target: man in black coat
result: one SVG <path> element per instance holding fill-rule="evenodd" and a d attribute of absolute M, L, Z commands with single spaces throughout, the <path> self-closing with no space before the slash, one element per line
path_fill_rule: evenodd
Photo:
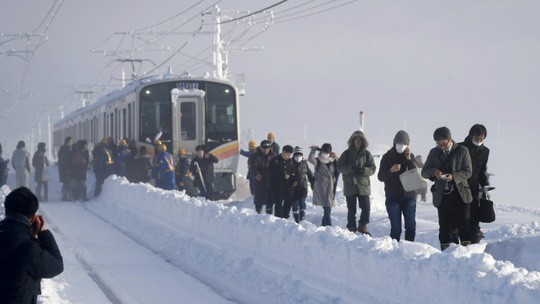
<path fill-rule="evenodd" d="M 196 147 L 196 157 L 193 158 L 190 164 L 190 170 L 195 178 L 195 186 L 199 188 L 201 195 L 207 199 L 211 199 L 214 191 L 213 185 L 214 177 L 214 166 L 213 164 L 219 162 L 218 158 L 213 155 L 206 152 L 206 148 L 203 144 Z"/>
<path fill-rule="evenodd" d="M 58 163 L 59 177 L 61 184 L 62 182 L 61 199 L 62 201 L 66 201 L 70 200 L 71 192 L 69 185 L 71 177 L 72 148 L 73 141 L 71 136 L 65 137 L 64 145 L 61 146 L 58 153 Z"/>
<path fill-rule="evenodd" d="M 480 203 L 479 199 L 480 189 L 489 185 L 487 173 L 487 166 L 490 150 L 484 146 L 484 141 L 487 136 L 487 129 L 482 124 L 476 124 L 471 127 L 468 135 L 460 145 L 467 147 L 471 158 L 472 166 L 472 174 L 468 181 L 473 199 L 470 205 L 470 218 L 471 240 L 472 243 L 478 243 L 484 237 L 479 225 L 479 217 Z"/>
<path fill-rule="evenodd" d="M 44 218 L 40 215 L 36 215 L 39 205 L 37 197 L 26 187 L 21 187 L 12 191 L 6 198 L 4 203 L 6 216 L 0 224 L 0 303 L 15 303 L 20 304 L 37 303 L 37 297 L 40 292 L 40 282 L 42 278 L 51 278 L 63 272 L 63 260 L 59 249 L 51 232 L 46 229 Z"/>
<path fill-rule="evenodd" d="M 266 214 L 272 214 L 273 208 L 272 191 L 271 193 L 270 184 L 269 167 L 270 161 L 275 155 L 271 150 L 271 143 L 267 140 L 263 140 L 255 152 L 251 154 L 248 160 L 249 167 L 253 178 L 254 188 L 254 203 L 256 212 L 260 214 L 262 211 L 262 206 L 266 204 Z"/>
<path fill-rule="evenodd" d="M 274 200 L 274 216 L 282 218 L 289 218 L 292 200 L 292 185 L 293 177 L 292 179 L 293 168 L 292 161 L 293 147 L 289 145 L 285 145 L 283 148 L 282 153 L 273 158 L 270 162 L 269 168 L 270 178 L 270 184 L 272 189 Z"/>

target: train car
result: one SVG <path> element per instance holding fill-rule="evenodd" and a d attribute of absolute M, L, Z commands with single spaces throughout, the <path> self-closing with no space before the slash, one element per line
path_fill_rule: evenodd
<path fill-rule="evenodd" d="M 65 137 L 70 136 L 75 140 L 86 139 L 90 150 L 105 137 L 111 137 L 117 142 L 122 138 L 133 140 L 137 146 L 146 145 L 149 152 L 154 153 L 153 141 L 159 133 L 160 139 L 166 146 L 169 152 L 174 153 L 181 148 L 187 149 L 188 157 L 193 157 L 197 145 L 205 144 L 208 151 L 220 160 L 215 166 L 215 188 L 212 198 L 217 199 L 228 198 L 236 189 L 236 176 L 239 154 L 239 93 L 234 84 L 226 80 L 202 77 L 198 78 L 187 75 L 177 76 L 167 75 L 150 77 L 135 81 L 121 89 L 102 97 L 96 102 L 71 113 L 53 125 L 53 145 L 55 154 L 63 143 Z"/>

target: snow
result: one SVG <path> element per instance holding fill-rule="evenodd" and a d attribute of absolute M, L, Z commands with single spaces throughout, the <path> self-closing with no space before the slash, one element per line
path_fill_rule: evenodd
<path fill-rule="evenodd" d="M 417 210 L 417 242 L 396 241 L 387 236 L 390 229 L 384 206 L 383 184 L 373 179 L 372 212 L 369 227 L 374 237 L 353 234 L 346 230 L 346 202 L 339 188 L 336 207 L 332 211 L 334 227 L 320 227 L 322 208 L 312 205 L 309 195 L 306 219 L 299 226 L 293 221 L 255 213 L 252 198 L 247 193 L 245 180 L 239 175 L 239 190 L 231 200 L 213 202 L 200 198 L 190 198 L 177 191 L 164 191 L 147 184 L 130 184 L 125 179 L 114 176 L 107 179 L 100 198 L 86 202 L 59 202 L 60 185 L 55 179 L 50 186 L 51 202 L 42 203 L 40 209 L 58 242 L 65 260 L 65 272 L 55 278 L 43 281 L 43 294 L 40 303 L 344 303 L 457 303 L 466 299 L 470 303 L 535 303 L 540 295 L 540 211 L 510 205 L 496 204 L 497 221 L 482 225 L 486 238 L 479 244 L 466 247 L 454 245 L 442 253 L 438 248 L 436 209 L 428 202 L 419 202 Z M 4 186 L 0 191 L 0 201 L 9 193 L 10 187 Z"/>

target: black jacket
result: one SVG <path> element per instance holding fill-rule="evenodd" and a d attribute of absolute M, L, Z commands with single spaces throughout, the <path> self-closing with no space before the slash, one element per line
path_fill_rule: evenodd
<path fill-rule="evenodd" d="M 286 191 L 291 186 L 293 178 L 292 175 L 292 160 L 290 159 L 286 160 L 279 154 L 271 160 L 269 165 L 270 183 L 271 186 L 274 191 Z M 289 175 L 289 179 L 286 179 L 286 175 Z"/>
<path fill-rule="evenodd" d="M 487 168 L 487 164 L 489 156 L 490 150 L 483 145 L 479 146 L 475 146 L 472 142 L 470 136 L 466 137 L 464 142 L 459 143 L 468 149 L 471 158 L 472 168 L 472 174 L 468 181 L 472 194 L 474 199 L 476 199 L 479 192 L 479 188 L 484 186 L 489 185 L 488 178 L 486 174 Z"/>
<path fill-rule="evenodd" d="M 40 292 L 40 280 L 43 278 L 51 278 L 59 274 L 63 271 L 63 260 L 54 238 L 51 232 L 47 230 L 40 232 L 37 239 L 33 235 L 32 228 L 28 220 L 25 216 L 18 214 L 6 215 L 6 219 L 0 222 L 0 303 L 16 303 L 21 304 L 37 302 L 37 296 Z"/>
<path fill-rule="evenodd" d="M 308 191 L 308 182 L 313 184 L 314 178 L 313 173 L 309 167 L 306 160 L 302 160 L 301 162 L 292 161 L 293 182 L 297 183 L 294 189 L 294 194 L 293 198 L 296 199 L 307 197 Z"/>
<path fill-rule="evenodd" d="M 407 160 L 404 153 L 400 154 L 393 147 L 385 153 L 382 157 L 379 168 L 378 177 L 380 181 L 385 183 L 385 193 L 387 198 L 395 199 L 410 198 L 415 197 L 415 191 L 405 192 L 402 184 L 398 176 L 406 171 L 417 167 L 415 160 L 415 156 L 411 154 L 411 159 Z M 397 172 L 391 172 L 390 169 L 394 164 L 401 164 L 401 169 Z"/>
<path fill-rule="evenodd" d="M 218 163 L 219 159 L 211 154 L 205 154 L 204 158 L 194 157 L 191 162 L 190 167 L 190 172 L 194 175 L 197 186 L 201 186 L 200 176 L 196 171 L 197 167 L 194 163 L 198 163 L 205 185 L 212 185 L 214 180 L 214 163 Z"/>

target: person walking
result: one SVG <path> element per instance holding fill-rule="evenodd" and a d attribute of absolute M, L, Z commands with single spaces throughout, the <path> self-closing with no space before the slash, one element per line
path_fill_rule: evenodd
<path fill-rule="evenodd" d="M 60 148 L 58 152 L 58 161 L 59 179 L 62 184 L 61 195 L 61 200 L 66 201 L 70 200 L 70 190 L 69 186 L 71 177 L 71 172 L 72 152 L 71 148 L 73 144 L 72 137 L 68 136 L 64 139 L 64 144 Z"/>
<path fill-rule="evenodd" d="M 473 200 L 470 205 L 470 215 L 471 243 L 479 243 L 483 236 L 480 226 L 480 198 L 484 192 L 480 190 L 489 185 L 489 181 L 487 173 L 487 166 L 490 150 L 483 144 L 487 136 L 487 130 L 485 126 L 480 124 L 476 124 L 471 127 L 468 135 L 460 145 L 465 146 L 468 150 L 471 158 L 472 170 L 471 176 L 468 180 Z"/>
<path fill-rule="evenodd" d="M 435 182 L 432 187 L 433 203 L 438 210 L 439 226 L 439 238 L 441 250 L 448 248 L 453 240 L 452 237 L 452 231 L 457 226 L 460 241 L 462 245 L 466 246 L 471 243 L 470 226 L 470 204 L 473 200 L 468 181 L 472 174 L 472 165 L 470 156 L 467 148 L 453 141 L 450 130 L 446 127 L 441 127 L 435 130 L 433 137 L 437 146 L 431 149 L 422 170 L 422 176 Z"/>
<path fill-rule="evenodd" d="M 274 201 L 274 214 L 276 217 L 288 219 L 290 214 L 292 195 L 292 162 L 291 158 L 293 153 L 293 147 L 289 145 L 285 145 L 282 150 L 282 152 L 271 160 L 269 165 L 270 181 L 270 185 L 272 190 Z"/>
<path fill-rule="evenodd" d="M 49 162 L 45 153 L 46 152 L 45 148 L 46 144 L 43 142 L 39 142 L 36 151 L 32 159 L 32 165 L 35 169 L 34 174 L 34 180 L 36 183 L 36 195 L 40 201 L 48 202 L 48 181 L 50 178 L 50 174 L 48 170 Z M 40 194 L 43 187 L 43 195 Z"/>
<path fill-rule="evenodd" d="M 29 159 L 30 157 L 30 153 L 26 151 L 25 146 L 25 141 L 19 141 L 17 145 L 16 150 L 13 152 L 11 162 L 16 174 L 16 188 L 23 186 L 29 188 L 30 168 L 30 163 Z"/>
<path fill-rule="evenodd" d="M 248 158 L 248 171 L 246 177 L 249 183 L 250 192 L 253 196 L 254 192 L 254 185 L 253 178 L 251 170 L 249 166 L 249 158 L 252 154 L 256 152 L 257 146 L 256 142 L 254 140 L 250 140 L 248 143 L 248 151 L 241 149 L 240 152 L 241 155 Z"/>
<path fill-rule="evenodd" d="M 267 135 L 267 139 L 270 143 L 271 147 L 271 151 L 276 155 L 278 154 L 280 150 L 280 146 L 275 140 L 275 133 L 273 132 L 269 132 Z"/>
<path fill-rule="evenodd" d="M 313 204 L 320 206 L 323 208 L 322 226 L 332 226 L 331 215 L 331 209 L 335 204 L 335 194 L 337 182 L 339 176 L 339 172 L 337 168 L 337 155 L 332 150 L 332 146 L 328 143 L 324 143 L 321 148 L 314 146 L 311 149 L 308 159 L 309 162 L 314 165 Z M 315 155 L 316 151 L 320 151 L 317 157 Z"/>
<path fill-rule="evenodd" d="M 7 179 L 9 170 L 8 166 L 9 162 L 9 159 L 3 159 L 1 155 L 2 155 L 2 146 L 0 143 L 0 188 L 7 184 Z"/>
<path fill-rule="evenodd" d="M 376 167 L 373 156 L 367 149 L 369 144 L 363 132 L 359 131 L 355 131 L 350 137 L 347 143 L 349 148 L 341 154 L 338 163 L 338 168 L 343 175 L 343 192 L 346 197 L 348 213 L 347 218 L 347 229 L 352 232 L 358 231 L 363 234 L 371 235 L 367 227 L 370 220 L 370 202 L 371 188 L 370 177 L 376 172 Z M 356 220 L 357 202 L 361 212 L 357 227 Z"/>
<path fill-rule="evenodd" d="M 107 177 L 114 174 L 115 171 L 113 145 L 113 141 L 111 137 L 105 137 L 94 149 L 92 152 L 94 159 L 94 170 L 96 177 L 96 183 L 94 193 L 94 197 L 99 196 L 102 190 L 103 183 Z"/>
<path fill-rule="evenodd" d="M 143 183 L 149 183 L 152 178 L 151 174 L 153 167 L 151 158 L 148 154 L 147 149 L 144 145 L 139 148 L 139 155 L 135 158 L 134 165 L 134 175 L 133 182 L 136 183 L 142 182 Z"/>
<path fill-rule="evenodd" d="M 218 163 L 219 159 L 206 151 L 206 146 L 202 145 L 196 146 L 196 156 L 192 160 L 190 164 L 190 170 L 195 178 L 195 186 L 199 188 L 202 196 L 209 200 L 212 199 L 214 188 L 213 182 L 214 180 L 214 163 Z"/>
<path fill-rule="evenodd" d="M 36 196 L 26 187 L 20 187 L 10 192 L 6 197 L 4 204 L 6 218 L 0 222 L 0 303 L 11 303 L 24 304 L 37 303 L 37 297 L 41 292 L 41 279 L 54 277 L 63 272 L 63 258 L 53 235 L 47 228 L 44 217 L 36 214 L 39 208 L 39 202 Z"/>
<path fill-rule="evenodd" d="M 254 182 L 254 203 L 256 212 L 260 214 L 262 211 L 263 206 L 266 206 L 266 214 L 272 214 L 273 208 L 272 204 L 273 204 L 272 192 L 270 186 L 270 175 L 269 170 L 270 160 L 276 155 L 271 150 L 271 143 L 267 140 L 262 140 L 255 153 L 250 156 L 248 161 L 252 174 Z"/>
<path fill-rule="evenodd" d="M 293 179 L 292 188 L 292 203 L 293 215 L 296 223 L 301 222 L 305 217 L 306 203 L 306 199 L 308 192 L 308 181 L 312 183 L 314 179 L 313 174 L 306 161 L 303 157 L 303 148 L 296 146 L 293 151 L 292 174 Z"/>
<path fill-rule="evenodd" d="M 88 160 L 85 154 L 86 150 L 86 145 L 85 141 L 80 140 L 72 146 L 71 180 L 70 185 L 71 193 L 70 200 L 78 200 L 87 201 L 87 187 L 86 183 L 87 177 Z"/>
<path fill-rule="evenodd" d="M 414 156 L 411 151 L 410 146 L 410 139 L 407 131 L 399 130 L 395 136 L 393 142 L 393 147 L 385 153 L 382 157 L 378 174 L 378 179 L 385 184 L 385 191 L 386 199 L 385 204 L 391 226 L 390 233 L 391 238 L 400 241 L 402 230 L 402 215 L 404 219 L 405 233 L 405 240 L 410 241 L 414 241 L 416 232 L 416 191 L 406 192 L 404 189 L 399 176 L 406 171 L 417 167 Z"/>

